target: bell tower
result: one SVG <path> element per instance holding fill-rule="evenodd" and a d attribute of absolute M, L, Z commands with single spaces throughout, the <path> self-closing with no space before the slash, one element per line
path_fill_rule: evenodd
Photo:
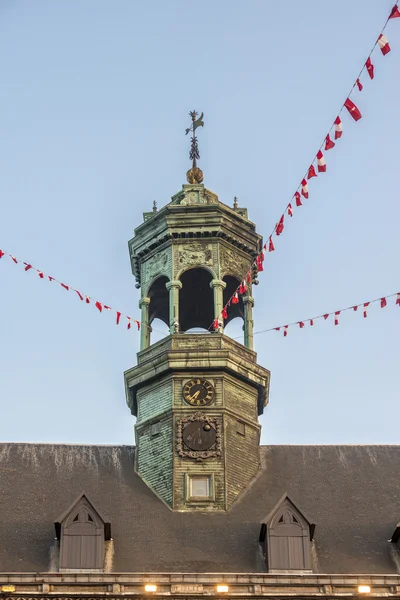
<path fill-rule="evenodd" d="M 249 484 L 259 469 L 259 450 L 260 428 L 258 420 L 268 402 L 269 371 L 258 365 L 253 346 L 252 289 L 256 276 L 253 264 L 262 247 L 262 238 L 257 233 L 244 208 L 239 208 L 236 200 L 233 209 L 220 202 L 216 194 L 206 189 L 202 183 L 203 174 L 195 162 L 199 158 L 195 130 L 204 122 L 193 111 L 191 157 L 193 164 L 187 175 L 188 183 L 160 210 L 144 214 L 144 221 L 135 231 L 129 246 L 133 274 L 141 291 L 141 344 L 137 365 L 124 373 L 127 403 L 133 415 L 137 417 L 135 428 L 136 445 L 135 469 L 149 487 L 173 510 L 185 511 L 206 510 L 213 511 L 228 510 L 237 497 Z M 253 274 L 245 292 L 230 308 L 225 324 L 236 317 L 242 317 L 244 324 L 244 345 L 226 336 L 222 319 L 216 332 L 212 325 L 249 270 Z M 159 342 L 151 344 L 151 323 L 156 317 L 169 326 L 170 334 Z"/>

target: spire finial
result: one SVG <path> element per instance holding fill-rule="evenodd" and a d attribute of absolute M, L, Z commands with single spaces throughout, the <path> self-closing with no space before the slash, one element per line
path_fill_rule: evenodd
<path fill-rule="evenodd" d="M 158 209 L 157 208 L 157 203 L 155 199 L 153 202 L 153 212 L 156 213 Z"/>
<path fill-rule="evenodd" d="M 200 168 L 197 167 L 197 161 L 200 157 L 197 138 L 195 132 L 198 127 L 203 127 L 204 125 L 203 117 L 205 116 L 203 112 L 198 119 L 198 113 L 194 110 L 195 111 L 190 111 L 189 115 L 191 116 L 192 122 L 191 126 L 185 130 L 185 136 L 190 132 L 194 133 L 191 139 L 191 146 L 190 150 L 189 157 L 192 161 L 192 168 L 187 171 L 187 181 L 192 184 L 201 183 L 203 180 L 203 173 Z"/>
<path fill-rule="evenodd" d="M 233 207 L 235 210 L 238 208 L 238 200 L 236 196 L 234 196 L 234 200 Z"/>

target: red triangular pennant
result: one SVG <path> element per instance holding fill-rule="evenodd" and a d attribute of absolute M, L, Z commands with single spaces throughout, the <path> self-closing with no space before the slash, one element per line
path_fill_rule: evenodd
<path fill-rule="evenodd" d="M 275 250 L 275 249 L 272 238 L 271 236 L 269 239 L 269 249 L 268 247 L 269 252 L 271 252 Z"/>
<path fill-rule="evenodd" d="M 98 312 L 102 312 L 103 308 L 102 304 L 100 302 L 96 301 L 95 304 L 96 308 L 100 311 Z"/>
<path fill-rule="evenodd" d="M 61 287 L 62 287 L 68 291 L 69 291 L 69 286 L 65 284 L 61 283 L 60 282 Z"/>
<path fill-rule="evenodd" d="M 362 115 L 360 111 L 353 101 L 348 98 L 347 98 L 344 104 L 345 107 L 354 120 L 357 121 L 362 118 Z"/>
<path fill-rule="evenodd" d="M 366 62 L 365 66 L 371 80 L 374 79 L 374 66 L 372 62 L 370 57 L 369 57 Z"/>
<path fill-rule="evenodd" d="M 0 252 L 0 260 L 5 254 L 1 249 Z"/>
<path fill-rule="evenodd" d="M 356 84 L 357 86 L 359 91 L 362 91 L 363 90 L 363 86 L 359 78 L 356 80 Z"/>
<path fill-rule="evenodd" d="M 83 300 L 84 299 L 82 294 L 77 290 L 75 290 L 75 291 L 79 297 L 82 302 Z"/>
<path fill-rule="evenodd" d="M 301 197 L 299 192 L 297 190 L 294 196 L 296 204 L 297 207 L 302 206 Z"/>
<path fill-rule="evenodd" d="M 116 312 L 116 324 L 118 325 L 120 321 L 121 316 L 121 312 L 117 311 Z"/>
<path fill-rule="evenodd" d="M 276 226 L 275 231 L 276 231 L 276 235 L 278 236 L 283 232 L 284 228 L 284 215 L 282 215 L 279 222 Z"/>
<path fill-rule="evenodd" d="M 387 306 L 387 302 L 385 297 L 381 298 L 380 304 L 381 308 L 383 308 Z"/>
<path fill-rule="evenodd" d="M 325 151 L 327 151 L 335 147 L 335 143 L 331 140 L 329 133 L 326 137 L 325 144 Z"/>
<path fill-rule="evenodd" d="M 308 181 L 309 180 L 314 177 L 317 177 L 317 175 L 315 171 L 315 169 L 313 165 L 312 164 L 309 168 L 307 176 Z"/>
<path fill-rule="evenodd" d="M 224 319 L 228 319 L 228 316 L 227 309 L 225 306 L 222 311 L 222 318 Z"/>
<path fill-rule="evenodd" d="M 24 262 L 23 264 L 26 265 L 24 270 L 27 271 L 31 269 L 32 269 L 32 265 L 29 264 Z"/>
<path fill-rule="evenodd" d="M 389 18 L 389 19 L 398 18 L 400 18 L 400 11 L 397 4 L 392 8 Z"/>

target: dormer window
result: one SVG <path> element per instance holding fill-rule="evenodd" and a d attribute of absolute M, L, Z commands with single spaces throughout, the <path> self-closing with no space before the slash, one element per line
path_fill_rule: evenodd
<path fill-rule="evenodd" d="M 265 555 L 269 572 L 311 572 L 311 543 L 315 527 L 305 517 L 289 498 L 286 494 L 280 501 L 267 518 L 261 529 L 260 540 L 264 545 Z"/>
<path fill-rule="evenodd" d="M 111 530 L 110 523 L 103 518 L 85 494 L 81 494 L 55 523 L 57 537 L 60 541 L 60 553 L 59 570 L 64 571 L 83 571 L 104 570 L 104 541 L 111 539 Z"/>

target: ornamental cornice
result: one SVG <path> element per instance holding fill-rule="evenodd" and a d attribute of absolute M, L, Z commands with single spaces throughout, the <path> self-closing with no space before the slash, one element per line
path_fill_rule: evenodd
<path fill-rule="evenodd" d="M 151 573 L 63 573 L 22 573 L 0 574 L 0 590 L 12 587 L 16 593 L 4 592 L 0 594 L 3 600 L 76 600 L 96 600 L 107 597 L 111 600 L 120 600 L 127 597 L 147 598 L 151 595 L 160 598 L 199 598 L 205 596 L 209 598 L 221 598 L 222 594 L 217 592 L 216 585 L 223 583 L 229 587 L 229 592 L 223 594 L 224 598 L 312 598 L 316 597 L 335 598 L 360 598 L 357 585 L 370 585 L 371 591 L 366 598 L 400 598 L 400 575 L 346 574 L 331 575 L 306 573 L 299 574 L 293 573 L 278 574 L 264 573 Z M 157 586 L 157 592 L 150 594 L 145 593 L 144 587 L 148 582 Z"/>

